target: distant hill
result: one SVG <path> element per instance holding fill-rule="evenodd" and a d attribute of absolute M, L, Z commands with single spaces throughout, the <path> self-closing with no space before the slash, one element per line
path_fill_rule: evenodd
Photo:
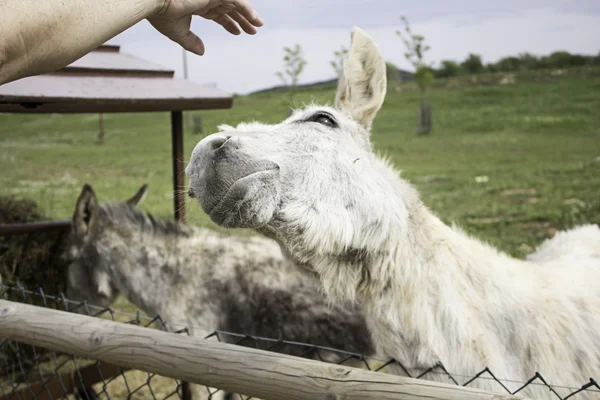
<path fill-rule="evenodd" d="M 310 83 L 304 84 L 300 84 L 296 87 L 299 89 L 313 89 L 323 87 L 335 86 L 337 83 L 337 78 L 332 78 L 332 79 Z M 287 91 L 289 87 L 288 85 L 280 85 L 252 92 L 249 94 L 272 92 L 283 91 Z M 410 81 L 414 80 L 413 75 L 411 72 L 399 69 L 396 69 L 396 76 L 402 81 Z M 388 71 L 388 77 L 390 77 L 395 73 L 392 71 Z"/>

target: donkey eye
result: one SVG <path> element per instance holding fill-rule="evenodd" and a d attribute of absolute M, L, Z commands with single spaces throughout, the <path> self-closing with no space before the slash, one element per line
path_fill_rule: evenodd
<path fill-rule="evenodd" d="M 337 128 L 338 126 L 337 122 L 335 120 L 330 114 L 326 113 L 318 113 L 310 117 L 309 121 L 314 122 L 316 122 L 329 127 L 333 128 Z"/>

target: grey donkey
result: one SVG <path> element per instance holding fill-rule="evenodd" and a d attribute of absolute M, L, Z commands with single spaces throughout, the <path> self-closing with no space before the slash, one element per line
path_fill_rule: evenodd
<path fill-rule="evenodd" d="M 318 345 L 368 355 L 374 355 L 373 345 L 363 317 L 356 309 L 331 306 L 319 291 L 318 282 L 296 270 L 284 257 L 278 244 L 274 241 L 260 237 L 227 236 L 208 229 L 202 229 L 182 224 L 172 220 L 160 220 L 138 208 L 147 191 L 147 185 L 143 185 L 136 194 L 127 201 L 99 204 L 93 188 L 86 184 L 79 195 L 72 220 L 72 230 L 68 237 L 63 256 L 68 263 L 67 298 L 79 301 L 87 300 L 92 305 L 108 307 L 120 294 L 151 316 L 159 314 L 171 330 L 188 326 L 192 335 L 205 336 L 216 330 Z M 282 346 L 276 351 L 299 356 L 310 348 L 295 346 Z M 207 388 L 191 384 L 193 400 L 209 397 Z M 339 362 L 342 356 L 333 353 L 325 354 L 320 351 L 318 355 L 331 362 Z M 225 334 L 224 341 L 240 340 Z"/>

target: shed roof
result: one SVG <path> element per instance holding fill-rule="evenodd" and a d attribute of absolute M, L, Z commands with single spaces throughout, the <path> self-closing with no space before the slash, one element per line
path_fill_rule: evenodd
<path fill-rule="evenodd" d="M 119 46 L 103 45 L 62 69 L 52 73 L 23 78 L 0 86 L 0 112 L 27 113 L 81 113 L 159 111 L 174 111 L 200 109 L 230 108 L 232 104 L 232 95 L 196 83 L 174 77 L 174 71 L 125 53 L 121 53 Z"/>

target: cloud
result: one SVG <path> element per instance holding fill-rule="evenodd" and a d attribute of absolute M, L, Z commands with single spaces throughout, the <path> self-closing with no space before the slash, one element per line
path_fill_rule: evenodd
<path fill-rule="evenodd" d="M 567 12 L 583 14 L 600 13 L 600 3 L 591 1 L 555 0 L 551 2 L 544 0 L 530 0 L 525 3 L 521 0 L 486 1 L 476 0 L 456 0 L 452 1 L 432 0 L 421 0 L 417 2 L 398 2 L 398 0 L 302 0 L 255 0 L 253 3 L 272 29 L 296 29 L 300 28 L 313 29 L 328 29 L 343 28 L 348 25 L 348 21 L 360 21 L 360 25 L 365 29 L 394 26 L 398 24 L 400 15 L 405 15 L 413 22 L 425 22 L 435 19 L 451 18 L 455 15 L 467 13 L 479 19 L 492 19 L 504 15 L 514 14 L 520 10 L 529 9 L 549 8 L 558 13 Z"/>
<path fill-rule="evenodd" d="M 494 4 L 473 0 L 460 0 L 450 3 L 433 0 L 424 0 L 417 6 L 399 7 L 397 0 L 366 1 L 350 0 L 334 0 L 326 2 L 304 1 L 257 0 L 253 2 L 265 21 L 265 25 L 256 36 L 232 36 L 215 24 L 202 20 L 194 20 L 193 29 L 206 43 L 206 53 L 202 58 L 188 53 L 189 79 L 201 83 L 216 83 L 220 89 L 230 92 L 244 93 L 279 84 L 275 72 L 282 68 L 283 47 L 298 43 L 302 45 L 308 64 L 299 81 L 305 83 L 334 77 L 334 72 L 329 64 L 333 51 L 349 44 L 351 26 L 357 25 L 368 31 L 378 44 L 386 59 L 405 69 L 411 69 L 403 57 L 403 45 L 394 32 L 399 28 L 399 16 L 403 14 L 409 17 L 414 32 L 423 34 L 432 49 L 428 54 L 430 60 L 438 62 L 443 59 L 463 60 L 469 52 L 480 54 L 486 62 L 494 61 L 504 56 L 526 51 L 538 54 L 546 54 L 556 50 L 595 54 L 600 50 L 600 5 L 584 2 L 554 1 L 552 7 L 538 8 L 548 3 L 541 0 L 533 0 L 528 3 L 529 9 L 522 10 L 522 1 L 508 0 Z M 146 22 L 142 22 L 110 41 L 122 45 L 122 50 L 173 69 L 182 77 L 182 49 L 159 34 Z"/>

